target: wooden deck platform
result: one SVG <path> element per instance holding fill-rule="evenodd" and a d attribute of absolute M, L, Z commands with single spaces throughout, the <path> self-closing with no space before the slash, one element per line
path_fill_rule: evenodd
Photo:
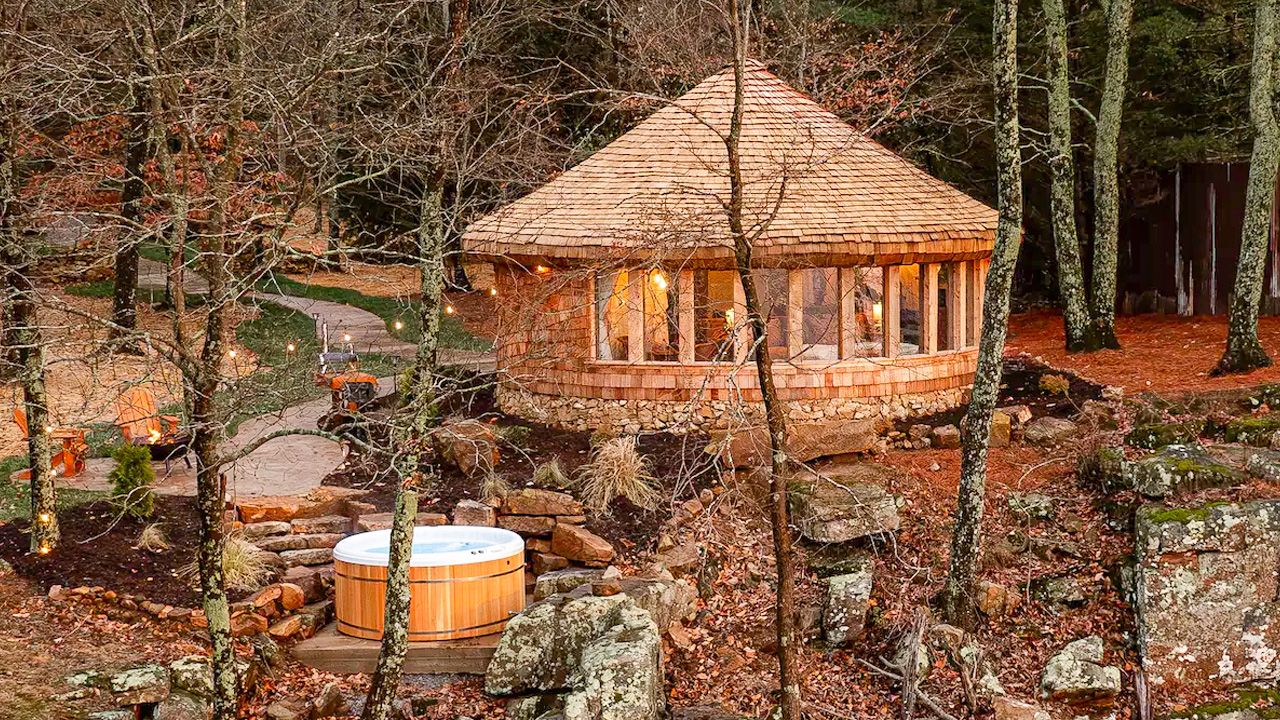
<path fill-rule="evenodd" d="M 501 633 L 494 633 L 486 636 L 457 640 L 410 642 L 404 663 L 404 672 L 411 674 L 450 674 L 457 673 L 483 675 L 498 643 Z M 293 646 L 292 653 L 299 662 L 323 671 L 341 673 L 373 673 L 380 649 L 379 641 L 354 638 L 337 632 L 334 622 L 312 637 Z"/>

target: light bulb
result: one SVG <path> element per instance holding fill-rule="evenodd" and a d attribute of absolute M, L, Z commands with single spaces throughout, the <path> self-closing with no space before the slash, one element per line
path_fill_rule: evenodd
<path fill-rule="evenodd" d="M 491 287 L 489 290 L 489 295 L 491 296 L 495 296 L 499 293 L 496 287 Z"/>
<path fill-rule="evenodd" d="M 47 424 L 44 428 L 44 432 L 47 434 L 52 434 L 54 430 L 53 426 Z"/>
<path fill-rule="evenodd" d="M 652 283 L 660 290 L 666 290 L 668 287 L 668 281 L 663 273 L 659 270 L 655 270 L 652 275 Z"/>
<path fill-rule="evenodd" d="M 404 325 L 402 321 L 397 319 L 393 322 L 394 329 L 398 331 L 403 329 Z"/>
<path fill-rule="evenodd" d="M 296 351 L 296 346 L 293 342 L 289 342 L 286 347 L 286 351 L 289 353 L 292 353 Z"/>
<path fill-rule="evenodd" d="M 455 308 L 451 304 L 447 304 L 445 308 L 445 313 L 448 315 L 453 315 L 455 312 Z"/>
<path fill-rule="evenodd" d="M 350 342 L 351 338 L 350 334 L 344 334 L 343 337 L 343 341 L 346 342 Z"/>
<path fill-rule="evenodd" d="M 236 358 L 238 353 L 235 349 L 232 349 L 228 351 L 228 353 L 229 357 L 233 359 Z"/>
<path fill-rule="evenodd" d="M 535 266 L 535 272 L 538 274 L 545 274 L 550 272 L 550 268 L 544 265 L 539 264 Z"/>
<path fill-rule="evenodd" d="M 38 553 L 42 555 L 47 555 L 50 551 L 50 547 L 46 544 L 41 544 L 38 549 Z"/>
<path fill-rule="evenodd" d="M 883 309 L 882 303 L 874 303 L 872 308 L 872 312 L 874 321 L 878 323 L 882 321 Z"/>
<path fill-rule="evenodd" d="M 48 513 L 40 513 L 38 517 L 40 523 L 44 524 L 48 524 L 51 519 L 51 515 Z"/>

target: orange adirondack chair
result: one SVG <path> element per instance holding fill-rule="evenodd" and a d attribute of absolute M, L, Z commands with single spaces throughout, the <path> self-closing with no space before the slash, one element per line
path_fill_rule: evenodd
<path fill-rule="evenodd" d="M 61 449 L 52 456 L 52 467 L 62 466 L 61 476 L 73 477 L 84 471 L 85 464 L 84 457 L 88 449 L 86 438 L 88 429 L 67 427 L 50 427 L 45 430 L 53 440 L 61 443 Z M 13 413 L 13 419 L 21 431 L 25 440 L 30 437 L 27 417 L 23 408 L 17 406 Z M 18 472 L 17 479 L 30 480 L 30 469 Z"/>
<path fill-rule="evenodd" d="M 140 387 L 133 387 L 122 394 L 116 401 L 117 418 L 116 423 L 126 441 L 138 445 L 157 445 L 175 441 L 178 437 L 178 428 L 179 418 L 171 415 L 160 415 L 154 395 L 147 389 Z"/>

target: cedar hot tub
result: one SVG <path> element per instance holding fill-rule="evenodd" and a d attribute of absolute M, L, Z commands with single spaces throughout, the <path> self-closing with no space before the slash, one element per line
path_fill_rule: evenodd
<path fill-rule="evenodd" d="M 473 637 L 501 631 L 510 617 L 525 607 L 524 542 L 520 536 L 506 529 L 466 526 L 415 527 L 410 568 L 411 597 L 408 640 L 413 641 L 443 640 Z M 335 589 L 335 612 L 340 633 L 356 637 L 376 640 L 382 637 L 390 529 L 357 534 L 340 541 L 334 549 Z"/>

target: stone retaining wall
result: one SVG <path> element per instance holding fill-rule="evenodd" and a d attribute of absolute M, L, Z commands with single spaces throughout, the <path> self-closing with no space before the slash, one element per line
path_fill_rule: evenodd
<path fill-rule="evenodd" d="M 531 392 L 513 384 L 503 383 L 497 389 L 497 404 L 506 412 L 550 425 L 568 429 L 631 433 L 659 430 L 682 432 L 697 430 L 706 431 L 763 422 L 762 405 L 734 400 L 675 401 L 661 400 L 622 400 L 565 396 Z M 898 419 L 945 411 L 965 402 L 969 391 L 967 386 L 926 392 L 894 395 L 880 398 L 828 398 L 785 401 L 788 420 L 798 423 L 837 419 L 863 419 L 877 416 Z"/>

